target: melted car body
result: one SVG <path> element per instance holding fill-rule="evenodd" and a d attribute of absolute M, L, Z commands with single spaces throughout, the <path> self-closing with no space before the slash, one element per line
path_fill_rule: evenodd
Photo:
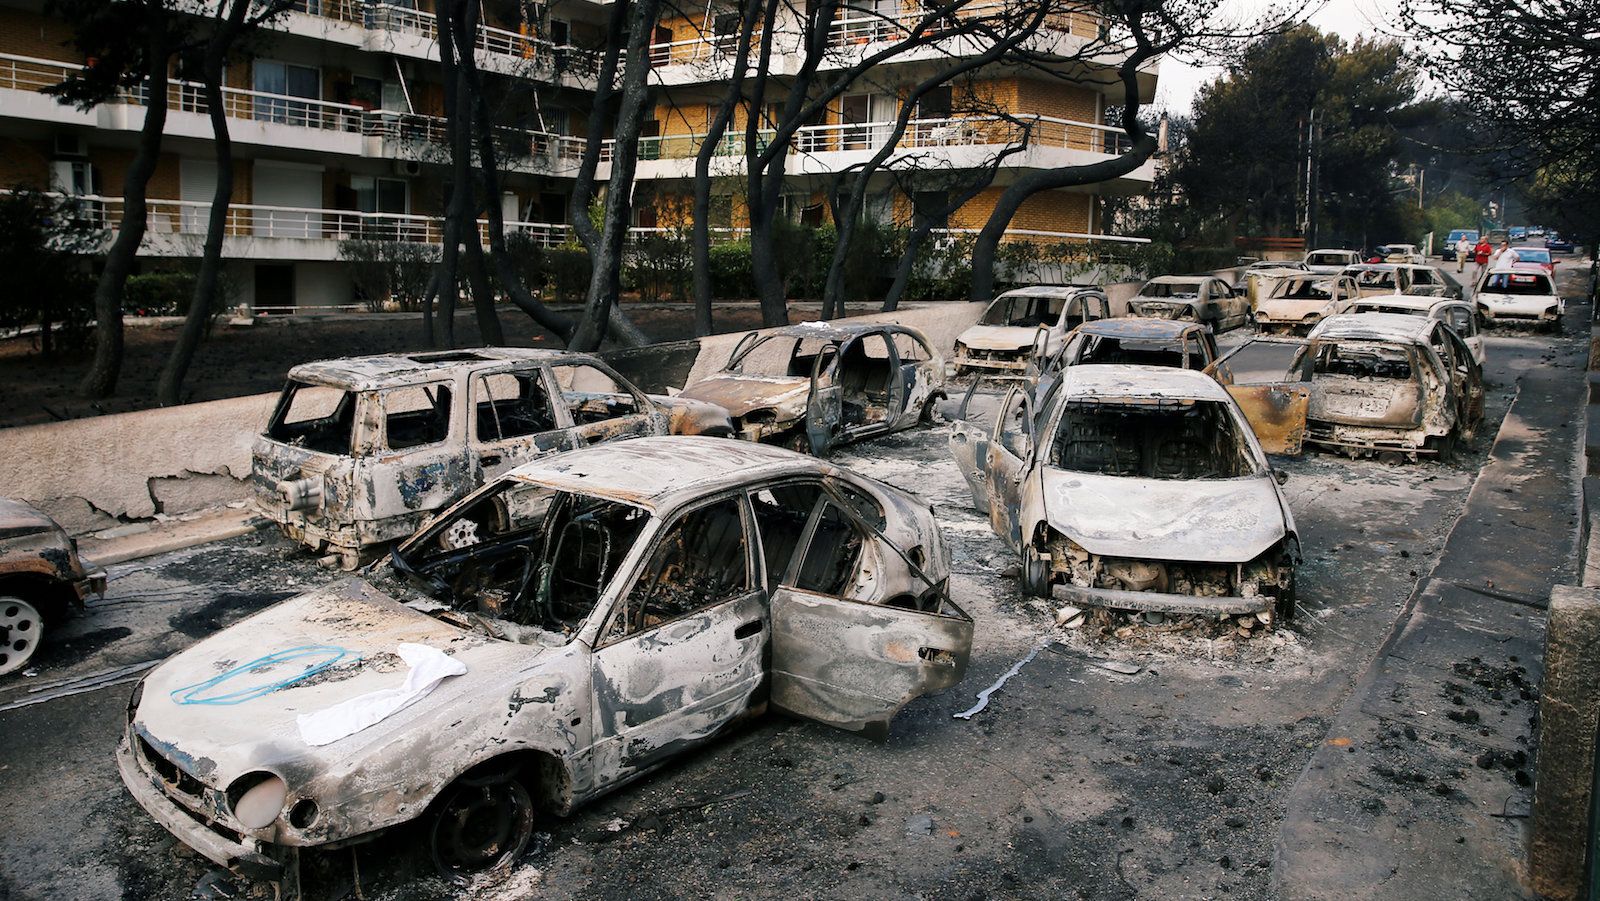
<path fill-rule="evenodd" d="M 1075 330 L 1069 338 L 1062 354 L 1052 360 L 1050 368 L 1103 364 L 1131 364 L 1205 370 L 1218 359 L 1216 340 L 1207 326 L 1188 321 L 1135 318 L 1117 318 L 1088 323 Z"/>
<path fill-rule="evenodd" d="M 1355 313 L 1390 313 L 1426 317 L 1442 321 L 1457 333 L 1471 351 L 1474 360 L 1481 366 L 1487 361 L 1485 343 L 1471 304 L 1459 300 L 1401 295 L 1378 295 L 1362 299 L 1350 305 L 1346 312 Z"/>
<path fill-rule="evenodd" d="M 727 411 L 691 400 L 644 395 L 596 357 L 565 352 L 511 348 L 482 348 L 473 350 L 339 359 L 296 366 L 264 432 L 254 443 L 251 479 L 256 506 L 296 542 L 336 556 L 350 569 L 385 545 L 412 533 L 427 516 L 513 466 L 544 455 L 613 440 L 664 434 L 731 434 Z"/>
<path fill-rule="evenodd" d="M 1257 325 L 1262 333 L 1305 334 L 1324 318 L 1342 312 L 1360 293 L 1354 278 L 1341 274 L 1285 273 L 1278 281 L 1269 295 L 1258 304 L 1255 315 Z"/>
<path fill-rule="evenodd" d="M 834 446 L 912 427 L 929 415 L 934 401 L 944 396 L 945 361 L 921 332 L 904 326 L 874 323 L 846 325 L 812 322 L 744 335 L 721 370 L 684 388 L 678 398 L 700 400 L 728 410 L 738 437 L 822 455 Z"/>
<path fill-rule="evenodd" d="M 136 689 L 118 759 L 122 778 L 139 803 L 174 834 L 212 861 L 267 879 L 283 878 L 297 848 L 339 846 L 422 817 L 437 859 L 451 860 L 451 801 L 463 785 L 490 803 L 562 813 L 630 781 L 768 706 L 881 739 L 900 706 L 960 681 L 970 653 L 973 622 L 948 599 L 949 553 L 929 505 L 891 487 L 781 448 L 704 438 L 651 437 L 591 447 L 525 464 L 491 482 L 434 519 L 366 574 L 279 604 L 199 642 L 158 666 Z M 466 668 L 417 701 L 331 744 L 312 746 L 296 733 L 296 718 L 402 682 L 393 651 L 401 641 L 434 647 Z M 266 652 L 307 645 L 344 652 L 352 661 L 232 706 L 182 703 L 188 687 Z M 270 798 L 246 812 L 242 797 L 258 784 L 270 787 Z M 285 671 L 265 668 L 250 675 L 252 685 L 283 679 Z M 531 824 L 502 844 L 526 843 Z"/>
<path fill-rule="evenodd" d="M 1076 605 L 1169 614 L 1258 617 L 1264 623 L 1293 609 L 1293 559 L 1297 551 L 1294 523 L 1263 451 L 1244 416 L 1224 387 L 1202 372 L 1166 367 L 1115 364 L 1071 366 L 1058 381 L 1014 388 L 1005 396 L 991 429 L 972 416 L 954 424 L 949 445 L 971 488 L 975 507 L 989 515 L 992 528 L 1020 555 L 1022 586 L 1027 593 Z"/>
<path fill-rule="evenodd" d="M 1137 295 L 1128 301 L 1131 315 L 1149 318 L 1187 320 L 1209 325 L 1215 334 L 1247 324 L 1249 319 L 1249 301 L 1242 291 L 1237 292 L 1222 279 L 1212 276 L 1160 276 L 1145 283 Z"/>
<path fill-rule="evenodd" d="M 1107 319 L 1110 315 L 1109 301 L 1103 291 L 1094 287 L 1066 286 L 1035 286 L 1005 292 L 992 301 L 978 323 L 964 331 L 956 340 L 953 364 L 956 375 L 969 371 L 1022 374 L 1030 365 L 1059 353 L 1069 332 L 1086 322 Z"/>
<path fill-rule="evenodd" d="M 47 629 L 80 606 L 88 593 L 103 593 L 106 585 L 105 571 L 85 563 L 79 556 L 75 542 L 48 516 L 24 502 L 0 497 L 0 675 L 23 669 L 34 656 Z"/>

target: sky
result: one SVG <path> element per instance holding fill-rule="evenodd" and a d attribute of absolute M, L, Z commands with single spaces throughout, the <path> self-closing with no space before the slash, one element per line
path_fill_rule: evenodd
<path fill-rule="evenodd" d="M 1307 17 L 1310 23 L 1325 31 L 1338 33 L 1348 41 L 1360 36 L 1397 35 L 1400 0 L 1327 0 Z M 1220 66 L 1206 65 L 1206 61 L 1173 57 L 1167 57 L 1161 62 L 1155 108 L 1177 114 L 1188 114 L 1201 86 L 1217 77 L 1222 71 Z M 1253 0 L 1224 0 L 1222 15 L 1240 17 L 1265 8 L 1268 4 Z"/>

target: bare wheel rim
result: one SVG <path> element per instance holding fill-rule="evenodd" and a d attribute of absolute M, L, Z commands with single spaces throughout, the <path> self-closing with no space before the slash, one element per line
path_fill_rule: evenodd
<path fill-rule="evenodd" d="M 533 804 L 527 790 L 514 778 L 479 784 L 459 784 L 449 790 L 447 799 L 432 823 L 430 845 L 436 867 L 445 875 L 459 876 L 492 868 L 511 862 L 526 848 L 533 831 Z"/>
<path fill-rule="evenodd" d="M 0 674 L 9 673 L 25 666 L 36 650 L 43 633 L 43 625 L 39 611 L 32 604 L 18 597 L 0 596 Z"/>

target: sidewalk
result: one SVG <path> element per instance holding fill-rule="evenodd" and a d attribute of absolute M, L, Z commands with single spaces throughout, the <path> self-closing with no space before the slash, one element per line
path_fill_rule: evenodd
<path fill-rule="evenodd" d="M 1537 688 L 1541 675 L 1546 605 L 1553 585 L 1574 581 L 1580 517 L 1578 454 L 1587 394 L 1585 348 L 1567 343 L 1522 375 L 1517 396 L 1434 570 L 1415 592 L 1368 671 L 1360 678 L 1292 792 L 1280 830 L 1274 870 L 1281 896 L 1288 899 L 1398 898 L 1528 898 L 1526 863 L 1535 751 Z M 1568 322 L 1587 324 L 1588 304 L 1571 304 Z"/>

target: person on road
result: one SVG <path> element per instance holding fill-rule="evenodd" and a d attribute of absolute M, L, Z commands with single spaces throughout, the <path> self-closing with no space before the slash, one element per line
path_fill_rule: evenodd
<path fill-rule="evenodd" d="M 1462 235 L 1455 244 L 1455 253 L 1458 273 L 1463 272 L 1464 267 L 1467 257 L 1473 255 L 1473 243 L 1466 235 Z"/>
<path fill-rule="evenodd" d="M 1474 284 L 1478 283 L 1482 278 L 1486 267 L 1493 252 L 1493 248 L 1487 237 L 1482 237 L 1473 249 L 1473 255 L 1476 266 L 1474 277 Z"/>
<path fill-rule="evenodd" d="M 1509 241 L 1502 243 L 1501 251 L 1496 257 L 1492 268 L 1496 270 L 1511 268 L 1519 259 L 1517 252 L 1511 248 Z"/>

